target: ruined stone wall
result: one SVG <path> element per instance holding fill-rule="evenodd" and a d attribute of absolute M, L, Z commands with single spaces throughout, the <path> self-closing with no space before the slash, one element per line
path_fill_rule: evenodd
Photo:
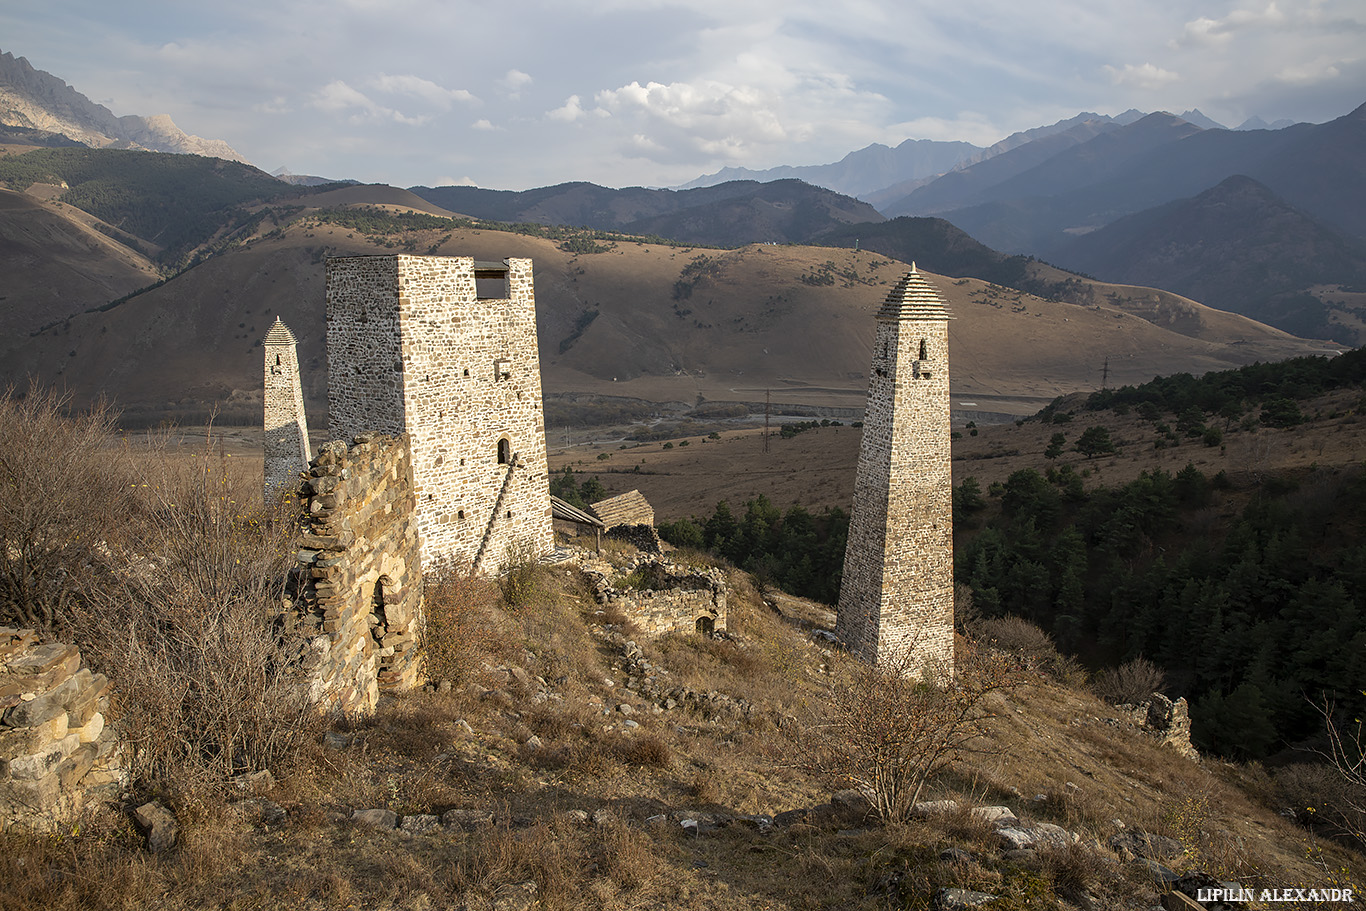
<path fill-rule="evenodd" d="M 125 781 L 112 728 L 104 725 L 108 706 L 108 680 L 83 668 L 79 650 L 63 643 L 40 643 L 34 631 L 0 627 L 0 831 L 12 826 L 42 831 L 54 830 L 78 812 L 93 795 L 113 795 Z"/>
<path fill-rule="evenodd" d="M 953 666 L 952 502 L 947 321 L 949 316 L 937 294 L 913 268 L 892 293 L 878 316 L 869 389 L 835 632 L 850 650 L 869 662 L 909 654 L 914 671 Z"/>
<path fill-rule="evenodd" d="M 311 695 L 318 703 L 357 715 L 372 712 L 381 690 L 409 688 L 417 683 L 420 672 L 418 650 L 423 620 L 421 564 L 409 440 L 406 435 L 361 434 L 350 447 L 338 440 L 322 446 L 300 490 L 307 511 L 298 559 L 304 578 L 296 607 L 310 639 Z"/>
<path fill-rule="evenodd" d="M 327 262 L 330 433 L 342 439 L 371 430 L 409 433 L 423 555 L 429 566 L 445 562 L 475 565 L 481 571 L 497 571 L 508 557 L 545 554 L 553 546 L 531 261 L 523 258 L 478 267 L 506 276 L 507 297 L 480 298 L 473 258 L 395 255 L 335 258 Z"/>
<path fill-rule="evenodd" d="M 727 587 L 722 573 L 717 570 L 694 570 L 662 560 L 648 559 L 636 562 L 624 575 L 618 573 L 607 563 L 591 563 L 581 567 L 592 583 L 596 599 L 601 603 L 619 608 L 646 639 L 671 633 L 724 632 L 727 627 Z"/>
<path fill-rule="evenodd" d="M 278 318 L 263 339 L 264 357 L 263 421 L 264 435 L 264 494 L 268 503 L 281 492 L 295 489 L 301 473 L 312 459 L 305 416 L 295 336 Z"/>

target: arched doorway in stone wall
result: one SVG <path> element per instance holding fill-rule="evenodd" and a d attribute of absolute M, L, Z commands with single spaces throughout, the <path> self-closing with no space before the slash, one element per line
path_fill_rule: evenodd
<path fill-rule="evenodd" d="M 388 575 L 381 575 L 374 585 L 371 602 L 371 612 L 370 629 L 377 648 L 382 647 L 384 639 L 388 631 L 388 620 L 386 606 L 394 601 L 394 587 L 393 582 Z"/>
<path fill-rule="evenodd" d="M 710 615 L 704 615 L 697 618 L 695 625 L 695 629 L 698 634 L 710 637 L 714 634 L 715 628 L 715 618 Z"/>

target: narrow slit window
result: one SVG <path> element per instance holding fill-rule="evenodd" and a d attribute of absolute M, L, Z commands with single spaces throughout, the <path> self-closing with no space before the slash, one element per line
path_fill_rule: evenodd
<path fill-rule="evenodd" d="M 507 438 L 503 438 L 498 441 L 497 448 L 497 458 L 498 464 L 509 464 L 511 460 L 510 447 L 510 443 Z"/>

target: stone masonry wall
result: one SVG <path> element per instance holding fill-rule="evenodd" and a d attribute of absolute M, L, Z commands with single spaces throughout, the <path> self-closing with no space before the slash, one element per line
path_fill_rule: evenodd
<path fill-rule="evenodd" d="M 361 434 L 350 447 L 338 440 L 322 446 L 300 490 L 307 511 L 298 559 L 304 578 L 296 607 L 310 636 L 313 699 L 351 714 L 367 714 L 374 709 L 380 691 L 404 689 L 416 685 L 420 672 L 418 650 L 423 620 L 421 564 L 409 440 L 406 435 Z"/>
<path fill-rule="evenodd" d="M 79 650 L 63 643 L 40 643 L 34 631 L 0 627 L 0 832 L 11 826 L 49 832 L 72 818 L 93 795 L 112 795 L 124 784 L 113 729 L 104 725 L 108 706 L 108 680 L 83 668 Z"/>
<path fill-rule="evenodd" d="M 620 577 L 608 563 L 588 563 L 581 568 L 592 582 L 596 599 L 601 603 L 620 608 L 645 638 L 652 638 L 675 632 L 724 632 L 727 625 L 727 587 L 722 573 L 718 570 L 698 571 L 657 559 L 647 559 L 636 563 L 629 573 Z"/>
<path fill-rule="evenodd" d="M 472 258 L 391 255 L 332 258 L 327 267 L 330 434 L 343 439 L 365 431 L 409 434 L 423 556 L 428 565 L 451 562 L 494 573 L 510 558 L 543 554 L 553 547 L 531 261 L 524 258 L 477 266 Z M 479 298 L 475 271 L 506 275 L 507 298 Z"/>
<path fill-rule="evenodd" d="M 283 491 L 293 491 L 297 486 L 300 474 L 312 459 L 308 437 L 295 338 L 288 328 L 277 318 L 263 340 L 264 356 L 263 424 L 264 430 L 264 486 L 267 503 Z"/>
<path fill-rule="evenodd" d="M 894 292 L 878 317 L 869 390 L 835 633 L 852 652 L 871 662 L 909 654 L 913 672 L 953 667 L 952 515 L 947 313 L 933 290 L 913 269 Z M 892 299 L 899 293 L 925 299 L 899 309 Z"/>

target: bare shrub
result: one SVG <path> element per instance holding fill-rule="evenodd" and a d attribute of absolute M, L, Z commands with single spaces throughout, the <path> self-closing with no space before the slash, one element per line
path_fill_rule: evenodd
<path fill-rule="evenodd" d="M 980 621 L 976 627 L 980 640 L 1017 657 L 1029 668 L 1041 671 L 1069 686 L 1082 686 L 1086 681 L 1086 671 L 1074 657 L 1059 652 L 1051 636 L 1036 624 L 1015 615 L 1006 616 Z"/>
<path fill-rule="evenodd" d="M 1166 682 L 1164 672 L 1149 660 L 1140 656 L 1114 668 L 1106 668 L 1094 675 L 1091 682 L 1092 690 L 1100 697 L 1113 704 L 1138 704 L 1149 700 L 1153 693 L 1162 692 Z"/>
<path fill-rule="evenodd" d="M 511 609 L 535 607 L 546 598 L 548 587 L 546 576 L 547 570 L 537 562 L 534 554 L 526 553 L 509 554 L 499 583 L 504 603 Z"/>
<path fill-rule="evenodd" d="M 125 463 L 122 449 L 113 445 L 117 414 L 103 403 L 81 414 L 70 414 L 70 397 L 31 384 L 25 394 L 9 387 L 0 399 L 0 621 L 65 635 L 68 613 L 104 567 L 107 555 L 102 544 L 124 519 L 129 507 L 130 486 L 123 474 Z"/>
<path fill-rule="evenodd" d="M 1330 811 L 1343 832 L 1366 846 L 1366 727 L 1360 717 L 1353 717 L 1349 722 L 1341 719 L 1331 698 L 1326 697 L 1322 703 L 1314 705 L 1324 719 L 1325 730 L 1329 746 L 1319 754 L 1331 764 L 1342 786 L 1335 805 Z"/>
<path fill-rule="evenodd" d="M 982 621 L 979 626 L 980 639 L 1004 651 L 1020 656 L 1043 660 L 1049 659 L 1057 653 L 1056 646 L 1050 635 L 1035 624 L 1015 615 L 1007 615 Z"/>
<path fill-rule="evenodd" d="M 667 768 L 672 762 L 672 751 L 667 742 L 657 734 L 650 733 L 637 736 L 620 736 L 610 742 L 612 751 L 620 761 L 628 765 Z"/>
<path fill-rule="evenodd" d="M 490 608 L 497 600 L 498 590 L 494 583 L 464 567 L 448 567 L 440 570 L 425 581 L 424 600 L 426 623 L 423 642 L 426 673 L 432 680 L 444 680 L 457 684 L 467 681 L 486 656 L 498 650 L 501 638 L 495 621 L 490 615 Z"/>
<path fill-rule="evenodd" d="M 1048 876 L 1056 893 L 1071 902 L 1081 904 L 1089 902 L 1088 895 L 1098 881 L 1112 881 L 1116 878 L 1113 869 L 1102 856 L 1087 845 L 1075 843 L 1045 847 L 1039 853 L 1039 859 L 1042 869 Z"/>
<path fill-rule="evenodd" d="M 155 461 L 140 488 L 141 501 L 115 554 L 122 573 L 94 590 L 80 620 L 82 642 L 96 665 L 117 682 L 115 722 L 130 745 L 130 768 L 145 784 L 190 789 L 239 772 L 271 768 L 278 773 L 293 763 L 321 719 L 308 700 L 302 643 L 282 609 L 294 528 L 291 515 L 267 513 L 259 504 L 255 480 L 236 475 L 206 447 L 204 454 L 183 462 Z"/>
<path fill-rule="evenodd" d="M 1013 686 L 1018 681 L 1007 659 L 999 653 L 968 647 L 961 653 L 953 676 L 931 672 L 924 677 L 915 675 L 910 650 L 899 657 L 873 664 L 852 663 L 831 683 L 825 714 L 809 727 L 802 745 L 806 765 L 839 786 L 857 788 L 867 795 L 879 817 L 886 822 L 906 823 L 928 780 L 966 752 L 981 750 L 989 717 L 981 703 L 990 693 Z"/>

